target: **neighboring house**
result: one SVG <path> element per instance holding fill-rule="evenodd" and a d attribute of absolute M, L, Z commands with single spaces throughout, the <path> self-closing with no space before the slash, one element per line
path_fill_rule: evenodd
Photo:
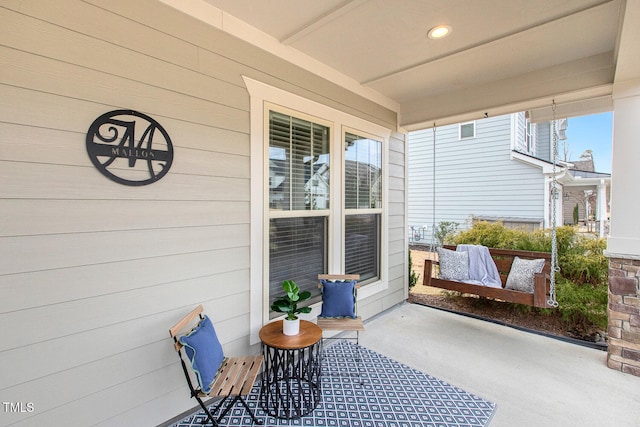
<path fill-rule="evenodd" d="M 596 172 L 593 159 L 590 153 L 581 157 L 582 160 L 568 162 L 568 170 L 562 180 L 563 186 L 563 220 L 565 224 L 586 225 L 588 231 L 596 232 L 601 236 L 608 234 L 608 226 L 610 211 L 610 204 L 611 174 L 607 173 Z M 573 212 L 577 206 L 577 223 Z"/>
<path fill-rule="evenodd" d="M 434 129 L 429 129 L 409 133 L 408 188 L 409 200 L 408 205 L 409 239 L 431 242 L 432 228 L 442 222 L 455 222 L 461 230 L 480 220 L 503 221 L 507 226 L 531 229 L 551 226 L 552 210 L 550 201 L 553 172 L 553 155 L 552 126 L 550 122 L 534 124 L 529 121 L 527 113 L 523 112 L 435 128 L 435 167 L 434 162 Z M 557 194 L 572 194 L 587 190 L 607 201 L 604 191 L 610 184 L 610 175 L 589 173 L 586 177 L 571 169 L 568 162 L 557 162 L 556 175 L 559 188 Z M 564 196 L 556 209 L 556 224 L 563 225 L 567 209 Z M 556 121 L 558 137 L 563 138 L 567 120 Z M 433 197 L 435 191 L 435 206 Z"/>

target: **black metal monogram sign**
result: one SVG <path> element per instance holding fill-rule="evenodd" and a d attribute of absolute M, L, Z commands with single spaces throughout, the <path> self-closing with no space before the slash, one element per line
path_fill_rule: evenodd
<path fill-rule="evenodd" d="M 116 110 L 104 114 L 99 117 L 91 124 L 86 137 L 86 146 L 88 154 L 92 162 L 101 173 L 110 179 L 121 184 L 133 186 L 140 186 L 154 183 L 166 175 L 170 168 L 173 160 L 173 146 L 169 136 L 163 127 L 152 118 L 140 112 L 129 110 Z"/>

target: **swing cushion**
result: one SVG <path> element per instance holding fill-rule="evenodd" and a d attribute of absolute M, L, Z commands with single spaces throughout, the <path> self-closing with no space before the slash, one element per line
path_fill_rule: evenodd
<path fill-rule="evenodd" d="M 505 289 L 509 289 L 529 293 L 534 293 L 534 273 L 541 273 L 544 267 L 545 261 L 544 259 L 525 260 L 516 256 L 513 262 L 505 285 Z"/>
<path fill-rule="evenodd" d="M 469 280 L 469 256 L 467 252 L 459 252 L 450 250 L 443 248 L 437 248 L 438 258 L 439 256 L 440 274 L 441 279 L 456 281 L 464 281 Z"/>
<path fill-rule="evenodd" d="M 210 319 L 205 315 L 203 319 L 186 335 L 180 337 L 179 340 L 184 346 L 187 355 L 195 372 L 202 391 L 207 394 L 211 391 L 211 385 L 224 359 L 223 349 Z"/>

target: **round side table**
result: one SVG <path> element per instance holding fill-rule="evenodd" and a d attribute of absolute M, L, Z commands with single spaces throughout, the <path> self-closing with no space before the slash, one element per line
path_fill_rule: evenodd
<path fill-rule="evenodd" d="M 293 336 L 283 335 L 283 321 L 277 321 L 267 324 L 260 330 L 259 335 L 262 342 L 262 350 L 264 357 L 264 371 L 262 376 L 260 402 L 262 407 L 268 414 L 277 418 L 288 419 L 299 418 L 312 412 L 317 406 L 321 397 L 322 330 L 312 322 L 300 320 L 300 334 Z"/>

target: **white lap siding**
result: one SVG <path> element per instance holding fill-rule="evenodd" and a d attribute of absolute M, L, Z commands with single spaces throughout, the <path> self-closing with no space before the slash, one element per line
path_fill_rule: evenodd
<path fill-rule="evenodd" d="M 512 120 L 518 115 L 507 115 L 476 121 L 476 138 L 458 139 L 458 124 L 436 128 L 435 224 L 445 221 L 456 222 L 463 229 L 469 226 L 471 216 L 479 216 L 541 220 L 544 216 L 544 178 L 541 168 L 511 159 L 511 141 L 514 136 Z M 409 149 L 408 172 L 409 192 L 408 215 L 409 225 L 419 227 L 426 225 L 431 227 L 433 219 L 433 129 L 412 132 L 408 135 Z"/>
<path fill-rule="evenodd" d="M 4 1 L 0 7 L 0 309 L 0 401 L 32 404 L 23 411 L 1 411 L 1 425 L 157 425 L 193 407 L 167 329 L 196 304 L 204 303 L 228 354 L 257 352 L 257 346 L 249 346 L 250 290 L 250 102 L 242 76 L 248 76 L 395 130 L 397 114 L 153 0 L 61 1 L 51 2 Z M 90 162 L 84 143 L 89 126 L 100 115 L 116 109 L 133 109 L 149 115 L 166 129 L 174 144 L 174 161 L 168 174 L 154 184 L 136 187 L 118 184 L 103 176 Z M 389 150 L 394 153 L 389 238 L 389 288 L 362 306 L 370 315 L 402 301 L 406 279 L 404 240 L 404 134 L 395 134 Z"/>

